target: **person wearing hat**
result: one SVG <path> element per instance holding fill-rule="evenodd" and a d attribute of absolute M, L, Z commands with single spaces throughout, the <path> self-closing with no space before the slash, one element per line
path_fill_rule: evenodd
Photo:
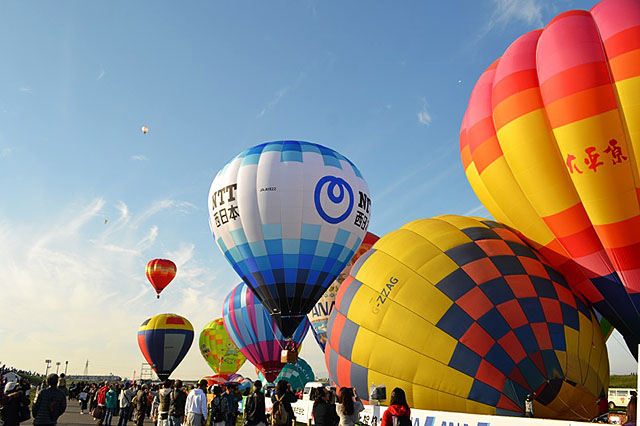
<path fill-rule="evenodd" d="M 185 412 L 187 417 L 186 422 L 188 426 L 204 426 L 206 422 L 208 411 L 206 394 L 207 382 L 205 379 L 201 379 L 199 382 L 197 387 L 190 391 L 187 397 L 185 405 Z"/>
<path fill-rule="evenodd" d="M 36 426 L 52 426 L 57 424 L 57 419 L 66 411 L 66 397 L 64 393 L 57 388 L 59 378 L 57 374 L 50 374 L 47 378 L 47 388 L 42 390 L 37 396 L 32 407 L 32 414 L 34 419 L 33 424 Z"/>
<path fill-rule="evenodd" d="M 250 396 L 247 398 L 244 411 L 244 423 L 248 426 L 266 426 L 265 401 L 265 397 L 262 391 L 262 383 L 260 380 L 256 380 L 253 384 L 253 390 Z"/>
<path fill-rule="evenodd" d="M 20 410 L 23 406 L 28 407 L 29 401 L 20 386 L 15 382 L 8 382 L 4 388 L 4 392 L 6 398 L 1 411 L 0 412 L 0 416 L 5 426 L 18 426 L 20 423 Z"/>

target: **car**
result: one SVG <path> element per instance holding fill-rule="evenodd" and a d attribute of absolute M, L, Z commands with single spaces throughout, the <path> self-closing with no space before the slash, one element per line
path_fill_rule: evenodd
<path fill-rule="evenodd" d="M 608 393 L 609 409 L 612 410 L 617 407 L 625 407 L 627 406 L 632 395 L 636 393 L 636 389 L 630 388 L 610 388 Z"/>

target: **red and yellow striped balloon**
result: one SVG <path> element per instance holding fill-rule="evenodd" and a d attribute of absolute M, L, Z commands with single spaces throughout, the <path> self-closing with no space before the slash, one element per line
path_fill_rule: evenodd
<path fill-rule="evenodd" d="M 173 261 L 165 259 L 152 259 L 146 266 L 146 276 L 156 291 L 158 299 L 163 289 L 173 280 L 177 272 L 177 267 Z"/>
<path fill-rule="evenodd" d="M 467 177 L 478 197 L 494 218 L 518 230 L 526 240 L 540 250 L 567 278 L 623 335 L 635 355 L 640 339 L 640 176 L 637 165 L 640 158 L 640 2 L 633 0 L 603 0 L 590 11 L 576 10 L 557 15 L 545 28 L 522 35 L 480 77 L 472 93 L 462 124 L 460 139 L 461 156 Z"/>

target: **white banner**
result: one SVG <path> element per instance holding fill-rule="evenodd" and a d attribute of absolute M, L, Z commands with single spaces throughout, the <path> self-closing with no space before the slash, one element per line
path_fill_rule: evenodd
<path fill-rule="evenodd" d="M 521 417 L 494 416 L 424 410 L 419 410 L 411 409 L 411 417 L 413 426 L 506 426 L 531 425 L 542 426 L 546 425 L 551 426 L 562 426 L 593 425 L 593 423 L 583 422 L 525 418 Z M 372 426 L 379 426 L 382 415 L 387 407 L 385 406 L 370 406 L 366 405 L 364 410 L 360 415 L 360 420 L 365 424 Z M 292 405 L 296 417 L 296 421 L 302 423 L 307 423 L 311 418 L 312 413 L 313 401 L 305 401 L 301 400 Z M 271 403 L 270 398 L 266 398 L 266 404 L 267 412 L 271 412 Z"/>

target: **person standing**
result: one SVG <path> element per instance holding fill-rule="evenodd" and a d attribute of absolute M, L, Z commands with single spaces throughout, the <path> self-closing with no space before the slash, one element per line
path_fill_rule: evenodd
<path fill-rule="evenodd" d="M 213 388 L 214 397 L 211 402 L 211 417 L 210 426 L 224 426 L 226 417 L 229 409 L 226 398 L 224 398 L 222 394 L 222 390 L 220 386 L 216 385 Z"/>
<path fill-rule="evenodd" d="M 336 406 L 330 402 L 331 398 L 331 394 L 324 388 L 317 388 L 316 397 L 312 409 L 314 424 L 317 426 L 336 426 L 340 420 L 340 418 L 336 412 Z"/>
<path fill-rule="evenodd" d="M 183 419 L 185 415 L 185 407 L 187 395 L 185 391 L 182 388 L 183 384 L 181 380 L 177 379 L 174 384 L 174 388 L 170 395 L 169 420 L 169 426 L 181 426 Z"/>
<path fill-rule="evenodd" d="M 339 426 L 353 426 L 359 422 L 359 413 L 364 410 L 363 404 L 355 393 L 353 388 L 343 387 L 340 390 L 338 398 L 338 404 L 336 404 L 336 411 L 340 419 Z"/>
<path fill-rule="evenodd" d="M 172 380 L 166 379 L 163 384 L 163 388 L 159 390 L 158 395 L 158 426 L 168 426 L 169 421 L 170 401 L 170 396 L 172 384 Z"/>
<path fill-rule="evenodd" d="M 235 426 L 238 413 L 238 400 L 235 394 L 235 389 L 233 384 L 229 384 L 223 397 L 227 401 L 228 411 L 225 418 L 225 426 Z"/>
<path fill-rule="evenodd" d="M 29 407 L 29 401 L 23 389 L 15 382 L 7 382 L 4 388 L 4 395 L 5 393 L 4 403 L 0 405 L 2 408 L 0 411 L 0 417 L 4 423 L 4 426 L 19 426 L 20 422 L 20 411 L 22 407 Z"/>
<path fill-rule="evenodd" d="M 253 385 L 253 391 L 246 401 L 244 409 L 244 424 L 248 426 L 266 426 L 265 401 L 265 397 L 262 391 L 262 383 L 260 380 L 256 380 Z"/>
<path fill-rule="evenodd" d="M 297 402 L 297 397 L 291 390 L 290 384 L 285 380 L 281 380 L 277 383 L 275 391 L 271 399 L 273 406 L 273 413 L 277 410 L 279 405 L 286 413 L 286 419 L 285 423 L 277 423 L 272 413 L 272 423 L 276 426 L 295 426 L 295 416 L 291 404 Z"/>
<path fill-rule="evenodd" d="M 102 387 L 98 390 L 96 394 L 97 410 L 96 416 L 97 422 L 97 426 L 102 426 L 104 423 L 106 415 L 106 395 L 110 389 L 109 384 L 106 380 Z"/>
<path fill-rule="evenodd" d="M 143 425 L 147 410 L 148 398 L 146 390 L 147 390 L 147 385 L 143 385 L 136 394 L 135 398 L 136 420 L 135 422 L 136 426 L 143 426 Z"/>
<path fill-rule="evenodd" d="M 89 386 L 85 386 L 80 392 L 78 395 L 78 398 L 80 406 L 80 414 L 84 414 L 84 411 L 87 410 L 88 405 L 89 393 Z"/>
<path fill-rule="evenodd" d="M 133 398 L 135 394 L 129 382 L 127 382 L 122 390 L 120 394 L 120 417 L 118 422 L 118 426 L 126 426 L 130 416 L 130 412 Z"/>
<path fill-rule="evenodd" d="M 187 417 L 186 421 L 188 426 L 204 426 L 207 419 L 207 404 L 206 395 L 207 381 L 203 379 L 197 384 L 199 385 L 188 394 L 185 404 L 185 410 Z"/>
<path fill-rule="evenodd" d="M 530 417 L 530 418 L 534 417 L 534 412 L 532 395 L 528 394 L 525 400 L 525 417 Z"/>
<path fill-rule="evenodd" d="M 32 407 L 32 415 L 34 419 L 33 424 L 36 426 L 51 426 L 57 424 L 57 420 L 66 410 L 66 397 L 64 393 L 57 388 L 58 378 L 58 374 L 50 374 L 47 378 L 48 387 L 40 392 L 37 396 Z"/>
<path fill-rule="evenodd" d="M 384 412 L 380 426 L 410 426 L 412 425 L 410 417 L 410 409 L 406 400 L 406 396 L 404 390 L 398 387 L 397 387 L 391 392 L 390 405 Z"/>
<path fill-rule="evenodd" d="M 637 398 L 634 394 L 630 399 L 626 410 L 627 418 L 627 422 L 622 426 L 636 426 L 637 416 Z"/>
<path fill-rule="evenodd" d="M 58 389 L 60 389 L 65 395 L 65 397 L 69 397 L 69 393 L 67 388 L 65 374 L 63 373 L 61 373 L 58 380 Z"/>
<path fill-rule="evenodd" d="M 116 385 L 111 385 L 108 390 L 106 394 L 105 400 L 105 404 L 106 410 L 104 424 L 107 426 L 111 426 L 111 422 L 114 415 L 115 411 L 118 401 L 118 397 L 117 393 L 114 389 Z"/>

